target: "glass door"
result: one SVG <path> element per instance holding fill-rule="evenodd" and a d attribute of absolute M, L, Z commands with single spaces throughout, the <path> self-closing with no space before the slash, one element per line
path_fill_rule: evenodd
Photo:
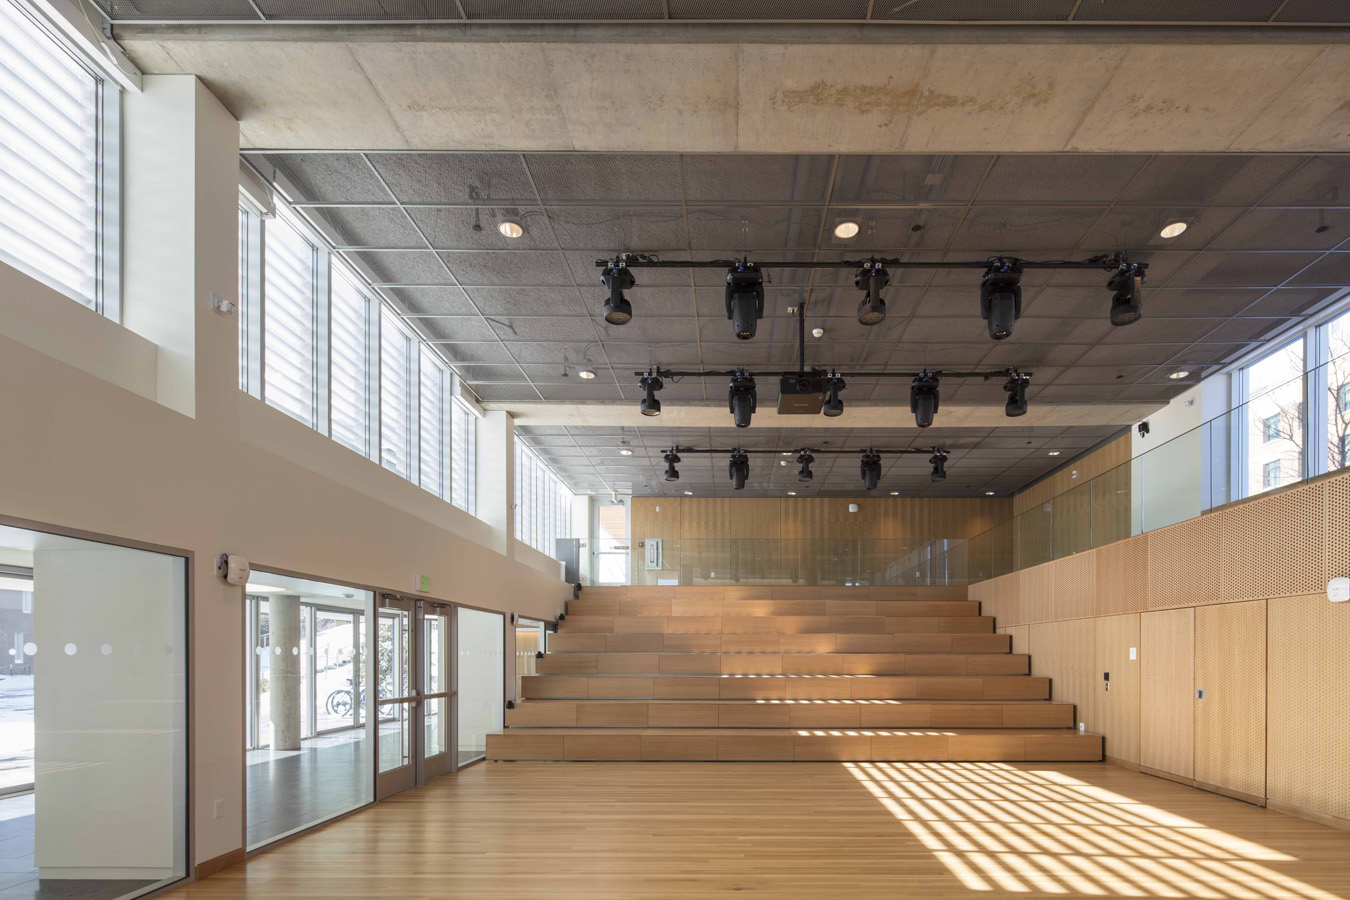
<path fill-rule="evenodd" d="M 377 751 L 376 799 L 382 799 L 413 786 L 416 782 L 416 767 L 418 735 L 416 730 L 420 692 L 413 686 L 420 683 L 416 677 L 417 659 L 415 651 L 417 601 L 384 594 L 380 596 L 376 619 Z"/>
<path fill-rule="evenodd" d="M 502 728 L 504 712 L 505 636 L 504 615 L 464 607 L 456 607 L 456 687 L 458 764 L 462 766 L 485 757 L 487 735 Z"/>
<path fill-rule="evenodd" d="M 451 686 L 451 660 L 449 650 L 451 643 L 451 606 L 423 601 L 420 657 L 421 663 L 423 701 L 420 705 L 422 724 L 418 731 L 423 737 L 420 752 L 422 772 L 417 783 L 423 784 L 455 769 L 450 752 L 454 695 Z"/>

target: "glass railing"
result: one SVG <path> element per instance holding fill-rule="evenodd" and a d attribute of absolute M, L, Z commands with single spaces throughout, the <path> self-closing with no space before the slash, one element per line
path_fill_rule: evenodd
<path fill-rule="evenodd" d="M 1087 479 L 976 536 L 921 539 L 695 539 L 663 541 L 660 567 L 648 570 L 642 553 L 632 556 L 631 584 L 727 585 L 784 584 L 829 585 L 967 585 L 1068 556 L 1196 517 L 1216 508 L 1350 466 L 1350 353 L 1303 376 L 1283 381 L 1269 378 L 1245 404 L 1145 451 L 1124 464 Z M 1305 421 L 1311 409 L 1318 420 Z"/>

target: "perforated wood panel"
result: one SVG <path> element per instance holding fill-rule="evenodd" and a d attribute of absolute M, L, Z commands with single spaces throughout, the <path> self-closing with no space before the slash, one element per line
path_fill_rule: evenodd
<path fill-rule="evenodd" d="M 1139 761 L 1141 765 L 1187 778 L 1194 775 L 1194 645 L 1195 609 L 1187 608 L 1168 611 L 1144 613 L 1140 618 L 1140 740 Z"/>
<path fill-rule="evenodd" d="M 1054 601 L 1053 618 L 1060 619 L 1092 617 L 1097 614 L 1096 553 L 1085 552 L 1056 561 L 1048 565 L 1053 574 L 1054 588 Z"/>
<path fill-rule="evenodd" d="M 1140 662 L 1130 659 L 1130 648 L 1138 648 L 1140 644 L 1140 614 L 1095 618 L 1094 656 L 1095 662 L 1093 674 L 1096 679 L 1093 722 L 1095 729 L 1104 736 L 1106 756 L 1130 762 L 1139 762 L 1140 724 Z M 1103 677 L 1109 673 L 1109 682 Z"/>
<path fill-rule="evenodd" d="M 1222 512 L 1179 523 L 1150 533 L 1148 548 L 1148 608 L 1160 609 L 1213 604 L 1220 601 L 1222 550 Z"/>
<path fill-rule="evenodd" d="M 1266 600 L 1249 601 L 1196 608 L 1195 613 L 1195 689 L 1206 691 L 1205 700 L 1195 700 L 1195 781 L 1264 799 L 1265 795 L 1266 735 Z"/>
<path fill-rule="evenodd" d="M 1023 623 L 1050 621 L 1054 619 L 1053 598 L 1053 581 L 1049 565 L 1042 565 L 1020 571 L 1020 582 L 1019 591 Z"/>
<path fill-rule="evenodd" d="M 1326 578 L 1350 576 L 1350 473 L 1325 482 L 1327 522 L 1326 531 Z"/>
<path fill-rule="evenodd" d="M 1108 615 L 1141 612 L 1147 608 L 1147 576 L 1150 535 L 1144 534 L 1096 549 L 1097 607 L 1099 614 Z"/>
<path fill-rule="evenodd" d="M 1227 509 L 1220 513 L 1223 530 L 1221 596 L 1226 601 L 1312 593 L 1325 585 L 1325 484 L 1319 482 Z"/>
<path fill-rule="evenodd" d="M 1350 666 L 1350 604 L 1330 604 L 1323 593 L 1269 601 L 1268 745 L 1267 786 L 1269 799 L 1322 814 L 1350 820 L 1350 725 L 1346 703 Z"/>
<path fill-rule="evenodd" d="M 1095 661 L 1095 624 L 1089 619 L 1029 625 L 1028 640 L 1032 674 L 1051 678 L 1051 699 L 1063 702 L 1072 702 L 1078 707 L 1077 721 L 1087 723 L 1088 731 L 1095 731 L 1095 679 L 1101 677 L 1099 672 L 1094 677 Z"/>
<path fill-rule="evenodd" d="M 1010 635 L 1011 635 L 1011 652 L 1015 654 L 1022 654 L 1030 652 L 1029 645 L 1029 626 L 1023 625 L 1017 625 L 999 629 L 999 630 Z"/>

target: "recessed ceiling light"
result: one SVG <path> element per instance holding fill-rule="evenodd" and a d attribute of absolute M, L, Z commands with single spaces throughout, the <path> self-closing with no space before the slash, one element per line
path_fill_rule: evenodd
<path fill-rule="evenodd" d="M 780 460 L 779 465 L 782 466 L 787 466 L 788 464 L 786 460 Z"/>
<path fill-rule="evenodd" d="M 986 491 L 985 494 L 987 496 L 994 496 L 996 492 L 992 491 Z"/>
<path fill-rule="evenodd" d="M 892 496 L 898 496 L 900 492 L 896 491 L 893 491 L 889 493 Z"/>
<path fill-rule="evenodd" d="M 633 451 L 627 448 L 619 449 L 619 454 L 623 456 L 629 456 L 633 455 Z"/>
<path fill-rule="evenodd" d="M 1054 457 L 1061 455 L 1061 451 L 1055 450 L 1051 450 L 1053 451 L 1048 451 L 1048 455 Z"/>
<path fill-rule="evenodd" d="M 858 223 L 851 221 L 843 221 L 836 225 L 834 229 L 835 236 L 841 239 L 850 239 L 856 236 L 860 232 L 860 227 Z"/>
<path fill-rule="evenodd" d="M 790 451 L 785 451 L 780 453 L 781 456 L 787 457 L 792 455 Z"/>
<path fill-rule="evenodd" d="M 796 492 L 794 491 L 788 491 L 787 494 L 789 496 L 796 496 Z"/>
<path fill-rule="evenodd" d="M 1190 375 L 1189 370 L 1178 370 L 1168 375 L 1169 379 L 1176 380 L 1184 378 Z"/>
<path fill-rule="evenodd" d="M 689 490 L 685 490 L 683 493 L 687 496 L 692 496 L 693 492 Z"/>
<path fill-rule="evenodd" d="M 586 369 L 582 369 L 577 372 L 579 377 L 585 380 L 590 380 L 596 378 L 596 373 L 592 370 Z"/>
<path fill-rule="evenodd" d="M 1167 225 L 1160 231 L 1160 236 L 1166 239 L 1174 238 L 1180 235 L 1186 231 L 1188 227 L 1187 222 L 1177 221 Z"/>
<path fill-rule="evenodd" d="M 523 225 L 518 221 L 513 219 L 504 219 L 498 225 L 498 231 L 504 236 L 511 239 L 517 239 L 524 235 L 524 230 Z"/>

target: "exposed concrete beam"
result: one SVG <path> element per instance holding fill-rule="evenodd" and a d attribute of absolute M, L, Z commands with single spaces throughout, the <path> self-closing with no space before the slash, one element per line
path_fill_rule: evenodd
<path fill-rule="evenodd" d="M 642 416 L 636 403 L 597 404 L 546 402 L 485 402 L 484 409 L 508 411 L 518 426 L 585 426 L 706 429 L 733 427 L 726 405 L 677 405 L 664 402 L 660 418 Z M 936 427 L 989 429 L 1007 427 L 1128 426 L 1159 410 L 1161 403 L 1106 404 L 1038 404 L 1033 402 L 1025 416 L 1014 419 L 1006 418 L 1000 405 L 942 404 L 936 423 Z M 843 417 L 828 420 L 820 416 L 778 415 L 771 405 L 762 405 L 752 419 L 751 429 L 815 428 L 886 429 L 897 432 L 919 434 L 907 405 L 873 405 L 849 404 Z"/>
<path fill-rule="evenodd" d="M 1195 31 L 1191 42 L 1136 42 L 1134 30 L 1113 30 L 1116 40 L 1066 40 L 1067 33 L 1088 36 L 1088 30 L 1062 29 L 1054 38 L 993 51 L 961 30 L 945 42 L 908 39 L 923 30 L 858 28 L 854 40 L 825 40 L 829 28 L 812 29 L 816 41 L 724 40 L 738 31 L 720 25 L 722 41 L 588 42 L 465 39 L 471 28 L 449 41 L 446 29 L 400 37 L 399 30 L 362 29 L 297 40 L 306 31 L 235 28 L 223 39 L 215 28 L 189 34 L 119 30 L 125 49 L 143 72 L 197 73 L 241 122 L 242 144 L 253 149 L 404 149 L 427 150 L 847 153 L 1178 152 L 1337 152 L 1350 150 L 1350 45 L 1345 30 L 1282 31 L 1257 40 L 1252 29 Z"/>

